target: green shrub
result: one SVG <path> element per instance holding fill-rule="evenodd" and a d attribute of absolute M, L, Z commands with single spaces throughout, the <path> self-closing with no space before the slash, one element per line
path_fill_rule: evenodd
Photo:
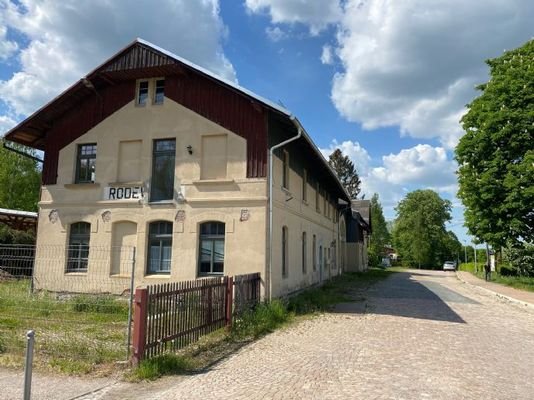
<path fill-rule="evenodd" d="M 270 301 L 259 304 L 255 309 L 244 312 L 243 314 L 234 319 L 234 323 L 232 327 L 232 336 L 237 339 L 256 338 L 267 333 L 274 331 L 276 328 L 290 320 L 291 316 L 285 304 L 279 300 Z"/>
<path fill-rule="evenodd" d="M 122 314 L 126 315 L 128 312 L 128 306 L 126 302 L 123 302 L 110 295 L 78 295 L 69 300 L 73 311 L 80 312 L 87 312 L 109 314 Z"/>
<path fill-rule="evenodd" d="M 165 375 L 177 374 L 194 369 L 194 363 L 190 358 L 173 354 L 166 354 L 146 360 L 143 360 L 132 372 L 133 378 L 144 380 L 152 380 Z"/>
<path fill-rule="evenodd" d="M 503 276 L 518 276 L 518 270 L 512 267 L 506 266 L 501 266 L 499 270 L 499 274 Z"/>

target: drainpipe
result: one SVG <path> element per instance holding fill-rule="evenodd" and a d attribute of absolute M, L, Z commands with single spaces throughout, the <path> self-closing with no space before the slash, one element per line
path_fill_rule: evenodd
<path fill-rule="evenodd" d="M 269 186 L 269 221 L 268 225 L 269 229 L 268 252 L 269 257 L 268 260 L 268 268 L 266 276 L 266 291 L 268 291 L 266 298 L 270 301 L 272 298 L 272 258 L 273 229 L 273 157 L 274 150 L 282 147 L 302 137 L 303 129 L 295 116 L 291 116 L 290 119 L 297 129 L 298 133 L 297 135 L 271 147 L 269 150 L 269 178 L 268 182 Z"/>

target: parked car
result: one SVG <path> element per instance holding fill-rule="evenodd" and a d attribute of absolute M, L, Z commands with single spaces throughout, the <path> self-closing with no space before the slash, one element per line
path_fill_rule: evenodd
<path fill-rule="evenodd" d="M 443 265 L 443 270 L 446 271 L 455 271 L 456 269 L 456 263 L 452 261 L 446 261 Z"/>

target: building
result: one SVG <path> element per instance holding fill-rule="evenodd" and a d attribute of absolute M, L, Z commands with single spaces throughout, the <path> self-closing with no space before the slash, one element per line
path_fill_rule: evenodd
<path fill-rule="evenodd" d="M 135 246 L 135 284 L 145 284 L 256 272 L 261 272 L 266 297 L 281 296 L 319 282 L 348 268 L 347 244 L 347 205 L 350 200 L 345 190 L 298 120 L 286 109 L 146 41 L 138 39 L 84 77 L 10 131 L 5 139 L 44 151 L 43 177 L 38 227 L 35 275 L 50 290 L 64 290 L 66 281 L 71 291 L 84 291 L 88 280 L 98 281 L 101 292 L 128 288 L 130 275 L 121 268 L 121 255 L 108 254 L 107 262 L 92 266 L 96 249 Z M 50 270 L 47 263 L 39 264 L 39 252 L 54 246 L 66 248 L 54 262 L 61 267 Z"/>

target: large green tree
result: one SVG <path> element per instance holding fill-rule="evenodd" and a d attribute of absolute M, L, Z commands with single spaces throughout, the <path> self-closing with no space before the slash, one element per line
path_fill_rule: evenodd
<path fill-rule="evenodd" d="M 380 257 L 384 255 L 384 246 L 391 243 L 391 237 L 387 227 L 387 224 L 383 214 L 382 206 L 379 200 L 379 195 L 375 193 L 371 199 L 370 204 L 372 227 L 372 234 L 369 249 L 369 256 L 372 264 L 374 265 L 378 264 Z"/>
<path fill-rule="evenodd" d="M 348 156 L 343 155 L 340 149 L 336 149 L 329 157 L 329 163 L 336 173 L 338 177 L 350 195 L 351 199 L 356 199 L 361 190 L 360 188 L 361 182 L 355 167 L 353 163 Z"/>
<path fill-rule="evenodd" d="M 465 132 L 456 149 L 456 156 L 459 166 L 459 195 L 465 207 L 465 223 L 470 233 L 479 239 L 496 247 L 508 244 L 521 247 L 524 242 L 534 242 L 534 40 L 530 40 L 523 46 L 515 50 L 505 52 L 502 56 L 486 61 L 490 68 L 491 79 L 477 88 L 483 93 L 468 105 L 469 112 L 461 120 Z"/>
<path fill-rule="evenodd" d="M 4 140 L 0 138 L 0 208 L 4 208 L 28 211 L 37 211 L 37 204 L 39 196 L 41 174 L 36 161 L 20 155 L 8 150 L 3 147 Z M 19 150 L 24 151 L 23 147 L 9 144 Z"/>
<path fill-rule="evenodd" d="M 432 268 L 440 266 L 442 262 L 449 258 L 450 254 L 445 255 L 443 249 L 449 247 L 455 247 L 448 244 L 455 241 L 445 228 L 445 223 L 451 220 L 451 204 L 449 200 L 444 200 L 435 192 L 431 190 L 417 190 L 407 194 L 404 199 L 400 201 L 396 208 L 397 218 L 394 225 L 393 234 L 394 245 L 402 260 L 413 266 Z"/>

